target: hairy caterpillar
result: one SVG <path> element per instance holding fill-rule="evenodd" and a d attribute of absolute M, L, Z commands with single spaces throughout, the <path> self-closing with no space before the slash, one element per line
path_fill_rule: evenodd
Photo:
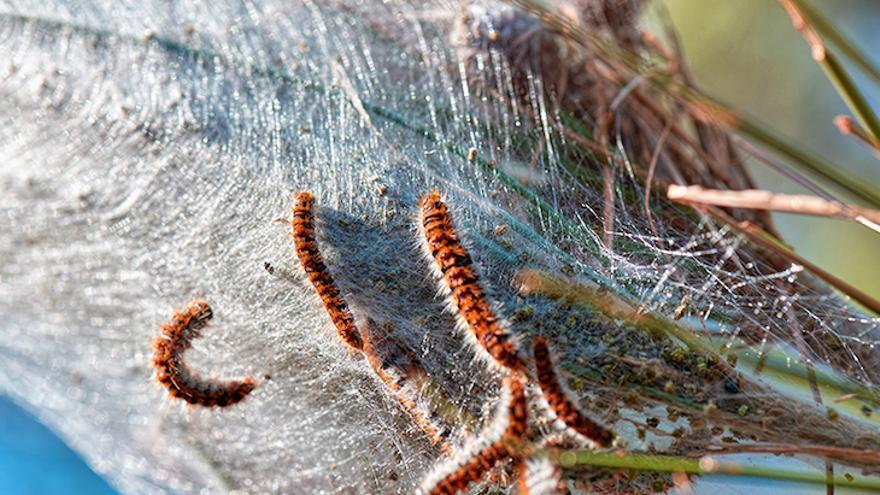
<path fill-rule="evenodd" d="M 448 427 L 436 421 L 432 414 L 424 409 L 417 401 L 421 385 L 428 380 L 426 374 L 417 358 L 406 350 L 396 339 L 369 318 L 363 336 L 356 325 L 354 318 L 340 294 L 318 250 L 313 221 L 313 195 L 307 192 L 296 193 L 296 202 L 293 210 L 292 235 L 300 261 L 322 301 L 325 309 L 337 328 L 340 338 L 350 346 L 362 352 L 376 375 L 391 392 L 414 422 L 428 437 L 433 445 L 438 445 L 443 452 L 451 453 L 452 449 L 447 441 L 450 431 Z"/>
<path fill-rule="evenodd" d="M 187 308 L 174 314 L 170 323 L 161 325 L 162 335 L 153 340 L 154 355 L 152 363 L 157 372 L 157 381 L 168 389 L 170 395 L 192 404 L 208 407 L 218 406 L 225 407 L 241 401 L 257 386 L 252 377 L 247 377 L 240 381 L 223 382 L 203 379 L 196 373 L 192 372 L 183 360 L 183 353 L 192 346 L 192 340 L 199 337 L 213 315 L 212 310 L 207 302 L 199 300 L 189 304 Z"/>
<path fill-rule="evenodd" d="M 491 362 L 517 373 L 525 371 L 525 364 L 518 354 L 517 346 L 511 335 L 491 310 L 470 257 L 457 236 L 448 213 L 439 191 L 435 190 L 421 198 L 421 227 L 425 249 L 434 262 L 436 277 L 456 309 L 459 323 L 468 329 L 480 348 L 491 356 Z"/>
<path fill-rule="evenodd" d="M 592 442 L 601 447 L 609 447 L 615 437 L 611 431 L 585 415 L 576 407 L 563 388 L 558 378 L 546 339 L 539 336 L 534 339 L 533 348 L 538 381 L 542 391 L 543 396 L 558 419 L 570 428 Z"/>
<path fill-rule="evenodd" d="M 324 262 L 315 239 L 315 232 L 313 220 L 313 195 L 308 192 L 300 192 L 296 194 L 291 225 L 292 229 L 291 236 L 294 242 L 297 255 L 303 268 L 337 329 L 340 338 L 351 347 L 358 350 L 363 350 L 364 346 L 362 338 L 354 322 L 354 318 L 336 286 Z"/>
<path fill-rule="evenodd" d="M 488 445 L 478 443 L 472 453 L 468 453 L 441 466 L 424 481 L 421 492 L 426 495 L 453 495 L 465 489 L 472 483 L 481 480 L 491 468 L 508 457 L 517 458 L 521 457 L 520 446 L 528 427 L 528 413 L 524 386 L 518 379 L 506 378 L 504 382 L 504 406 L 499 417 L 492 426 L 492 430 L 484 436 L 489 439 Z"/>

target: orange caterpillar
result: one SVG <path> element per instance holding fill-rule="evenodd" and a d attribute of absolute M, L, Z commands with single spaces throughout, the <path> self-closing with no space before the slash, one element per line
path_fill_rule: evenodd
<path fill-rule="evenodd" d="M 201 331 L 212 317 L 212 311 L 207 302 L 199 300 L 191 303 L 185 310 L 175 313 L 170 324 L 161 325 L 163 335 L 153 340 L 154 357 L 151 365 L 157 370 L 157 381 L 168 389 L 171 396 L 181 399 L 191 404 L 209 407 L 217 406 L 224 407 L 240 402 L 257 386 L 251 377 L 247 377 L 240 381 L 221 382 L 213 380 L 204 380 L 196 373 L 192 372 L 183 360 L 183 353 L 192 346 L 192 340 L 199 337 Z"/>
<path fill-rule="evenodd" d="M 445 454 L 452 454 L 453 450 L 448 441 L 451 430 L 446 425 L 439 423 L 433 415 L 426 411 L 416 402 L 416 398 L 428 379 L 427 375 L 416 356 L 406 350 L 404 346 L 385 330 L 381 328 L 372 320 L 368 320 L 365 328 L 363 352 L 374 371 L 381 381 L 393 391 L 397 399 L 416 424 L 428 437 L 433 445 L 438 446 Z"/>
<path fill-rule="evenodd" d="M 391 389 L 397 399 L 419 428 L 426 433 L 433 445 L 438 445 L 446 453 L 452 453 L 451 447 L 447 441 L 450 429 L 438 423 L 415 400 L 421 387 L 428 379 L 417 358 L 406 350 L 396 339 L 369 319 L 365 328 L 366 332 L 362 335 L 355 324 L 353 316 L 341 296 L 319 253 L 315 238 L 312 216 L 313 196 L 307 192 L 301 192 L 296 195 L 296 203 L 293 210 L 292 235 L 300 261 L 321 299 L 327 312 L 333 321 L 341 338 L 350 346 L 363 352 L 368 362 L 380 380 Z"/>
<path fill-rule="evenodd" d="M 436 275 L 444 284 L 458 312 L 459 321 L 470 330 L 471 334 L 482 348 L 491 356 L 495 363 L 517 373 L 525 371 L 525 364 L 518 354 L 515 342 L 490 309 L 469 255 L 463 247 L 455 232 L 450 217 L 438 191 L 435 190 L 421 198 L 421 226 L 426 249 L 436 264 Z"/>
<path fill-rule="evenodd" d="M 340 338 L 348 345 L 358 350 L 363 350 L 363 340 L 355 325 L 353 316 L 341 296 L 320 254 L 315 238 L 312 209 L 313 203 L 313 195 L 308 192 L 298 192 L 296 196 L 296 201 L 291 222 L 292 230 L 291 236 L 294 241 L 296 252 L 304 270 L 322 301 L 325 308 L 337 329 Z"/>
<path fill-rule="evenodd" d="M 505 427 L 499 439 L 482 448 L 465 459 L 451 462 L 451 465 L 441 467 L 438 471 L 439 480 L 431 479 L 438 477 L 436 473 L 427 479 L 420 493 L 427 495 L 454 495 L 464 490 L 473 482 L 479 481 L 498 463 L 509 457 L 517 459 L 521 456 L 521 444 L 528 428 L 528 414 L 524 386 L 518 379 L 505 378 L 505 390 L 508 395 L 504 420 L 497 423 L 495 427 Z"/>
<path fill-rule="evenodd" d="M 539 336 L 534 339 L 534 355 L 538 381 L 542 391 L 543 396 L 558 419 L 575 431 L 600 447 L 609 447 L 612 443 L 614 435 L 610 430 L 594 421 L 582 413 L 569 398 L 559 382 L 546 340 Z"/>

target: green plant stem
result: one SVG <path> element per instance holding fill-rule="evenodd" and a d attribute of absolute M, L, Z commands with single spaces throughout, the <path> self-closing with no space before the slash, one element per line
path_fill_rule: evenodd
<path fill-rule="evenodd" d="M 723 460 L 713 456 L 705 456 L 699 459 L 683 457 L 636 454 L 619 451 L 609 452 L 590 450 L 547 450 L 540 453 L 565 468 L 583 467 L 587 466 L 670 473 L 681 472 L 696 475 L 725 475 L 762 478 L 822 485 L 826 485 L 829 479 L 824 471 L 810 471 L 758 466 Z M 880 492 L 880 478 L 834 476 L 830 478 L 834 485 L 843 488 L 856 488 Z"/>
<path fill-rule="evenodd" d="M 801 34 L 811 49 L 813 58 L 820 66 L 839 94 L 844 101 L 870 135 L 873 143 L 880 144 L 880 122 L 870 105 L 849 74 L 832 51 L 826 46 L 822 38 L 811 23 L 812 19 L 804 13 L 804 2 L 800 0 L 777 0 L 788 13 L 794 26 Z"/>
<path fill-rule="evenodd" d="M 812 25 L 833 44 L 839 49 L 842 54 L 851 60 L 866 74 L 873 78 L 877 84 L 880 84 L 880 70 L 877 69 L 870 60 L 853 42 L 837 29 L 833 25 L 820 11 L 811 6 L 808 2 L 800 1 L 799 6 L 802 12 Z"/>
<path fill-rule="evenodd" d="M 873 111 L 870 104 L 855 84 L 851 77 L 833 53 L 828 52 L 822 60 L 818 62 L 847 105 L 870 135 L 873 144 L 880 146 L 880 120 Z"/>
<path fill-rule="evenodd" d="M 514 284 L 519 290 L 521 294 L 528 295 L 538 294 L 547 297 L 564 300 L 598 312 L 610 319 L 622 322 L 647 332 L 658 332 L 676 339 L 693 351 L 715 356 L 719 362 L 723 361 L 725 350 L 737 347 L 738 341 L 720 336 L 714 338 L 701 335 L 688 328 L 660 315 L 639 310 L 638 306 L 602 288 L 584 285 L 561 277 L 535 270 L 523 269 L 516 274 Z M 815 370 L 817 383 L 827 390 L 827 394 L 834 397 L 846 394 L 856 394 L 860 399 L 880 404 L 880 391 L 865 386 L 841 375 Z M 807 376 L 807 368 L 803 365 L 793 365 L 787 357 L 769 360 L 765 359 L 763 366 L 791 384 L 803 383 Z M 747 358 L 744 353 L 739 357 Z"/>

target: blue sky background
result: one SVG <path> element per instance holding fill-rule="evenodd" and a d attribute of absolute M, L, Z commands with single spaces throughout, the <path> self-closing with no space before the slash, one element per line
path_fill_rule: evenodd
<path fill-rule="evenodd" d="M 5 494 L 24 495 L 119 495 L 110 485 L 87 466 L 83 460 L 49 429 L 11 400 L 8 396 L 0 395 L 0 492 Z"/>

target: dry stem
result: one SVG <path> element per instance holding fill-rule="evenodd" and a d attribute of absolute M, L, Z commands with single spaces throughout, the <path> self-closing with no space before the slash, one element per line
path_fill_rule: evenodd
<path fill-rule="evenodd" d="M 828 217 L 843 218 L 858 221 L 866 219 L 875 224 L 880 224 L 880 211 L 829 201 L 815 196 L 803 195 L 792 195 L 754 189 L 738 191 L 729 191 L 704 188 L 700 186 L 688 186 L 670 185 L 666 196 L 671 200 L 686 204 L 703 204 L 734 208 L 741 208 L 765 210 Z"/>
<path fill-rule="evenodd" d="M 853 122 L 851 117 L 844 115 L 839 115 L 835 117 L 833 122 L 843 136 L 851 135 L 872 149 L 877 157 L 880 158 L 880 144 L 873 142 L 868 134 L 859 126 Z"/>

